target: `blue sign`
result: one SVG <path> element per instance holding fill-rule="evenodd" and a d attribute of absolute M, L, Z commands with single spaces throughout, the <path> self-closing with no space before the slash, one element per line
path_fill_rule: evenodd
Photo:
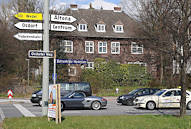
<path fill-rule="evenodd" d="M 56 59 L 56 63 L 59 64 L 87 64 L 87 60 L 81 60 L 67 59 Z"/>
<path fill-rule="evenodd" d="M 53 72 L 52 76 L 53 82 L 54 80 L 54 74 Z M 57 72 L 55 75 L 55 80 L 57 80 Z"/>
<path fill-rule="evenodd" d="M 54 56 L 54 52 L 52 51 L 46 51 L 48 52 L 37 50 L 29 50 L 28 55 L 30 58 L 53 58 Z"/>

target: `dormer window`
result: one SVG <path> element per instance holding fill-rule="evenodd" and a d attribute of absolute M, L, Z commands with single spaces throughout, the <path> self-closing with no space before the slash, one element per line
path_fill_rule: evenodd
<path fill-rule="evenodd" d="M 87 28 L 88 23 L 83 19 L 81 19 L 78 23 L 78 31 L 82 31 L 83 32 L 88 31 L 88 26 Z"/>
<path fill-rule="evenodd" d="M 123 33 L 124 32 L 123 25 L 123 24 L 120 20 L 116 22 L 113 26 L 113 28 L 114 32 L 119 33 Z"/>
<path fill-rule="evenodd" d="M 97 24 L 97 26 L 96 31 L 99 32 L 105 32 L 105 24 Z"/>
<path fill-rule="evenodd" d="M 79 24 L 78 27 L 78 31 L 88 31 L 87 28 L 87 24 Z"/>
<path fill-rule="evenodd" d="M 115 25 L 114 27 L 114 31 L 117 33 L 123 33 L 124 32 L 123 27 L 123 25 Z"/>

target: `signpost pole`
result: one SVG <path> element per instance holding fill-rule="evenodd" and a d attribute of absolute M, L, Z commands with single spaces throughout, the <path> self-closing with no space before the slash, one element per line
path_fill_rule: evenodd
<path fill-rule="evenodd" d="M 48 114 L 48 97 L 49 81 L 49 58 L 43 58 L 43 72 L 42 89 L 42 115 L 45 116 Z M 44 22 L 43 29 L 44 31 L 43 36 L 44 34 L 43 39 L 43 51 L 49 51 L 49 0 L 44 0 L 44 11 L 43 16 Z"/>
<path fill-rule="evenodd" d="M 54 50 L 54 84 L 56 84 L 56 50 Z"/>

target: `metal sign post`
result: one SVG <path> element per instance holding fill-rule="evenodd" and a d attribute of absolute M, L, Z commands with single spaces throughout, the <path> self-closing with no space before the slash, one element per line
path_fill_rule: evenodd
<path fill-rule="evenodd" d="M 54 50 L 54 84 L 56 84 L 56 50 Z"/>
<path fill-rule="evenodd" d="M 49 82 L 49 58 L 43 58 L 43 72 L 42 89 L 42 114 L 43 116 L 47 116 L 48 112 L 48 98 Z M 49 0 L 44 0 L 44 11 L 43 20 L 44 18 L 43 28 L 44 32 L 43 37 L 43 51 L 49 51 Z"/>

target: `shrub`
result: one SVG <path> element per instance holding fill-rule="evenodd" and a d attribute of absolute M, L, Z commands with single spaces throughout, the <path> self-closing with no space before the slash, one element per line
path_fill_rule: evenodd
<path fill-rule="evenodd" d="M 130 64 L 117 64 L 117 63 L 113 61 L 108 61 L 107 63 L 104 59 L 98 58 L 93 62 L 95 62 L 94 69 L 84 69 L 82 72 L 81 80 L 84 81 L 90 82 L 91 85 L 94 92 L 95 92 L 99 89 L 102 88 L 106 89 L 118 86 L 143 86 L 148 85 L 151 79 L 151 76 L 146 72 L 146 68 L 142 66 L 138 65 Z"/>

